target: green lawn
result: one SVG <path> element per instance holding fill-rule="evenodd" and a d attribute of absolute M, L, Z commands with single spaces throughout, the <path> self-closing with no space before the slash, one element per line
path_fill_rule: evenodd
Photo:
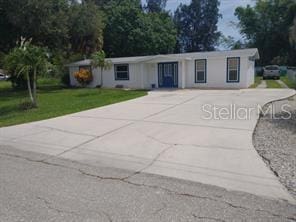
<path fill-rule="evenodd" d="M 12 90 L 9 82 L 0 82 L 0 127 L 12 125 L 41 120 L 81 111 L 127 100 L 146 95 L 148 92 L 141 90 L 135 90 L 107 89 L 92 89 L 74 88 L 76 89 L 63 88 L 57 84 L 50 81 L 40 80 L 41 85 L 38 90 L 38 108 L 24 111 L 20 108 L 20 104 L 25 101 L 27 101 L 28 95 L 27 91 L 18 91 Z"/>
<path fill-rule="evenodd" d="M 296 89 L 296 82 L 292 82 L 288 77 L 289 76 L 282 76 L 281 79 L 286 85 L 290 88 Z"/>
<path fill-rule="evenodd" d="M 282 88 L 282 87 L 277 81 L 272 79 L 268 79 L 267 81 L 266 79 L 267 88 Z"/>
<path fill-rule="evenodd" d="M 262 76 L 256 76 L 255 79 L 254 85 L 253 83 L 249 88 L 257 88 L 258 84 L 259 86 L 262 81 Z"/>

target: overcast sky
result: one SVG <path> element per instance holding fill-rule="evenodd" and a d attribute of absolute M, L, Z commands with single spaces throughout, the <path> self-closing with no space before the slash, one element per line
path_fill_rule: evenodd
<path fill-rule="evenodd" d="M 239 32 L 235 27 L 231 26 L 231 21 L 236 22 L 238 21 L 234 15 L 235 8 L 239 6 L 246 6 L 247 4 L 254 5 L 254 1 L 252 0 L 220 0 L 220 14 L 222 14 L 223 18 L 219 20 L 218 27 L 219 31 L 221 31 L 225 36 L 229 36 L 228 35 L 232 36 L 237 40 L 242 38 Z M 167 9 L 174 11 L 180 3 L 186 4 L 190 3 L 191 0 L 167 0 Z M 145 0 L 142 1 L 146 2 Z"/>

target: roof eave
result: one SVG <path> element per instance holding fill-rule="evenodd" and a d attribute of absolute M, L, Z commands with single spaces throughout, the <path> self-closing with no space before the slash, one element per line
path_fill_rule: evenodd
<path fill-rule="evenodd" d="M 249 58 L 252 62 L 253 61 L 261 59 L 260 58 L 260 56 L 258 51 L 256 48 L 256 52 L 253 54 L 255 55 L 249 56 Z"/>

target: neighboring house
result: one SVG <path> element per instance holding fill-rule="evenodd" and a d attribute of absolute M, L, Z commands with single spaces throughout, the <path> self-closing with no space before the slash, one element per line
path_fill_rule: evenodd
<path fill-rule="evenodd" d="M 134 57 L 112 58 L 107 59 L 112 63 L 111 69 L 103 71 L 103 87 L 118 87 L 150 89 L 151 88 L 247 88 L 254 83 L 255 64 L 255 60 L 259 58 L 259 54 L 257 49 L 242 49 L 240 50 L 224 51 L 202 52 L 161 55 Z M 74 77 L 74 73 L 83 68 L 91 69 L 93 76 L 93 80 L 89 86 L 94 87 L 100 84 L 100 68 L 90 68 L 91 60 L 84 60 L 67 65 L 70 72 L 71 86 L 79 85 Z"/>

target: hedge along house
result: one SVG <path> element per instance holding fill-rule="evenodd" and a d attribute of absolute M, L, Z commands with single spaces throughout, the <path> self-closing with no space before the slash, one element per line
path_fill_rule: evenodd
<path fill-rule="evenodd" d="M 257 49 L 243 49 L 239 50 L 225 51 L 202 52 L 175 54 L 134 57 L 112 58 L 107 59 L 112 65 L 110 69 L 103 71 L 103 87 L 112 88 L 117 87 L 145 89 L 158 88 L 247 88 L 254 83 L 255 65 L 255 60 L 259 58 L 259 54 Z M 101 85 L 101 77 L 100 68 L 91 68 L 91 60 L 83 60 L 68 65 L 70 73 L 70 82 L 73 87 L 79 85 L 73 74 L 81 69 L 88 69 L 92 72 L 93 80 L 88 87 L 95 87 Z"/>

